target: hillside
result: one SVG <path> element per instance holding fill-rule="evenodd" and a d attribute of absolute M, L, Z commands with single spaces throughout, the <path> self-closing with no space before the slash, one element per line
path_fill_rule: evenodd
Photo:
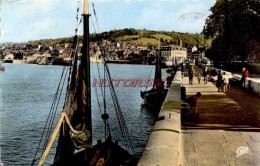
<path fill-rule="evenodd" d="M 112 30 L 112 31 L 100 33 L 101 34 L 92 34 L 90 37 L 91 41 L 96 41 L 99 39 L 104 40 L 108 40 L 112 42 L 123 42 L 141 45 L 158 45 L 160 39 L 162 45 L 179 45 L 181 40 L 182 40 L 183 46 L 188 47 L 186 46 L 191 46 L 195 45 L 200 46 L 204 44 L 204 38 L 202 34 L 179 33 L 177 32 L 158 31 L 142 30 L 136 30 L 131 28 L 131 29 Z M 31 42 L 32 45 L 37 44 L 40 42 L 43 44 L 60 44 L 71 43 L 72 41 L 72 37 L 68 37 L 70 38 L 50 39 L 35 41 Z M 210 46 L 212 41 L 210 38 L 205 41 L 205 45 L 209 47 Z M 80 37 L 80 42 L 82 42 L 82 37 Z"/>

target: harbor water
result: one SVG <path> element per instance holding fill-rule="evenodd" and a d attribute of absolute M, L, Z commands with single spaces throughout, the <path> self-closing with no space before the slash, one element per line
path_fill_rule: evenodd
<path fill-rule="evenodd" d="M 0 135 L 1 161 L 4 165 L 31 165 L 37 147 L 55 95 L 64 66 L 47 66 L 24 64 L 3 64 L 6 70 L 0 73 Z M 128 128 L 129 134 L 133 143 L 136 153 L 140 156 L 153 125 L 156 117 L 151 111 L 141 108 L 142 100 L 140 96 L 140 91 L 145 89 L 145 87 L 133 86 L 127 87 L 120 84 L 115 88 L 122 111 Z M 131 65 L 109 64 L 110 71 L 112 79 L 144 79 L 153 78 L 154 74 L 154 66 L 140 65 Z M 98 104 L 97 96 L 101 104 L 101 112 L 103 112 L 103 100 L 100 87 L 96 89 L 92 86 L 92 113 L 93 135 L 93 143 L 95 144 L 98 139 L 104 140 L 104 124 L 100 117 L 101 115 Z M 108 120 L 113 140 L 119 140 L 119 144 L 123 145 L 120 130 L 109 90 L 109 88 L 106 88 L 106 97 L 107 111 L 110 116 Z M 65 88 L 58 109 L 53 128 L 54 128 L 62 110 L 66 93 Z M 57 142 L 56 141 L 47 160 L 47 165 L 51 165 L 54 158 Z M 99 76 L 97 68 L 97 64 L 91 64 L 92 76 L 92 82 L 95 77 L 99 81 Z M 101 77 L 103 77 L 103 66 L 99 63 Z M 38 158 L 43 150 L 41 146 Z"/>

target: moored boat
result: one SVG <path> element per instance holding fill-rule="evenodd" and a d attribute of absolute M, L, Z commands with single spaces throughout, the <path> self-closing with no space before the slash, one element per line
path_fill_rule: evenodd
<path fill-rule="evenodd" d="M 5 71 L 5 67 L 2 66 L 0 62 L 0 71 Z"/>
<path fill-rule="evenodd" d="M 92 114 L 91 103 L 90 61 L 89 44 L 89 22 L 88 5 L 87 0 L 84 0 L 83 9 L 83 41 L 82 56 L 79 65 L 77 57 L 78 41 L 77 28 L 76 30 L 76 34 L 73 41 L 73 48 L 71 53 L 72 61 L 69 67 L 65 66 L 64 68 L 69 68 L 70 73 L 69 76 L 66 96 L 63 110 L 61 116 L 50 138 L 50 134 L 54 118 L 57 110 L 51 111 L 47 120 L 41 137 L 47 135 L 44 146 L 42 154 L 38 159 L 37 155 L 39 151 L 42 140 L 40 142 L 31 165 L 34 165 L 37 161 L 39 166 L 43 165 L 57 136 L 59 133 L 58 143 L 54 160 L 53 165 L 58 166 L 71 165 L 84 166 L 88 165 L 92 166 L 96 165 L 103 166 L 103 165 L 110 166 L 133 166 L 137 164 L 135 154 L 120 107 L 115 91 L 113 86 L 109 87 L 117 115 L 124 144 L 124 148 L 120 147 L 117 141 L 112 141 L 112 135 L 110 131 L 108 120 L 110 116 L 106 113 L 105 100 L 104 98 L 104 112 L 101 117 L 104 122 L 104 128 L 105 141 L 98 140 L 96 145 L 93 145 L 92 140 L 92 119 L 91 112 Z M 104 69 L 109 80 L 111 80 L 110 71 L 105 61 L 104 63 Z M 54 99 L 54 107 L 61 95 L 59 88 L 56 93 L 58 94 Z M 64 84 L 59 84 L 59 87 L 64 86 Z M 103 89 L 103 93 L 105 93 L 105 89 Z M 45 129 L 47 129 L 47 134 L 46 133 Z M 61 77 L 61 83 L 63 77 Z"/>
<path fill-rule="evenodd" d="M 143 100 L 143 106 L 146 107 L 151 108 L 156 110 L 160 109 L 163 102 L 166 96 L 168 89 L 166 89 L 163 81 L 161 77 L 161 51 L 159 46 L 156 52 L 156 60 L 155 75 L 154 80 L 153 87 L 151 90 L 145 91 L 141 91 L 141 96 Z"/>

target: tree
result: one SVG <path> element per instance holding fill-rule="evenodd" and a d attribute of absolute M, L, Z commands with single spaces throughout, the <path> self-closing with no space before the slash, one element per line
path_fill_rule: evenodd
<path fill-rule="evenodd" d="M 214 38 L 212 45 L 210 52 L 209 50 L 210 55 L 213 59 L 226 61 L 241 60 L 243 61 L 252 59 L 252 53 L 255 57 L 254 59 L 260 59 L 260 53 L 255 50 L 259 50 L 260 40 L 260 5 L 259 1 L 255 0 L 224 0 L 216 3 L 211 9 L 212 13 L 206 20 L 206 25 L 203 31 L 206 37 L 210 37 Z"/>
<path fill-rule="evenodd" d="M 160 42 L 163 43 L 164 43 L 164 39 L 162 38 L 160 38 Z"/>

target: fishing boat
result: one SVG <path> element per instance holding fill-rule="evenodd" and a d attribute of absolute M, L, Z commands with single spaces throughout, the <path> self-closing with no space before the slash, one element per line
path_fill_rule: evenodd
<path fill-rule="evenodd" d="M 4 59 L 4 61 L 2 62 L 7 63 L 13 63 L 13 59 L 7 58 L 9 59 Z"/>
<path fill-rule="evenodd" d="M 166 69 L 167 74 L 168 73 L 172 73 L 173 72 L 175 67 L 173 66 L 169 67 Z"/>
<path fill-rule="evenodd" d="M 2 66 L 0 62 L 0 71 L 5 71 L 5 67 Z"/>
<path fill-rule="evenodd" d="M 43 131 L 38 147 L 31 165 L 37 164 L 41 166 L 45 163 L 47 157 L 56 138 L 59 135 L 53 166 L 75 165 L 76 166 L 86 165 L 93 166 L 97 165 L 100 166 L 106 165 L 107 166 L 129 166 L 136 165 L 137 163 L 132 143 L 127 130 L 125 122 L 113 85 L 108 89 L 110 90 L 119 124 L 120 124 L 120 130 L 123 138 L 124 148 L 119 145 L 118 141 L 113 141 L 108 122 L 109 116 L 106 112 L 104 105 L 104 112 L 101 117 L 104 122 L 104 141 L 98 140 L 96 145 L 93 145 L 92 140 L 92 119 L 91 112 L 92 114 L 91 105 L 90 59 L 89 44 L 89 23 L 88 4 L 87 0 L 84 0 L 83 7 L 83 40 L 82 57 L 79 64 L 77 63 L 78 35 L 76 34 L 73 41 L 73 48 L 71 52 L 72 56 L 72 61 L 69 70 L 69 76 L 65 101 L 62 113 L 54 130 L 51 129 L 57 109 L 52 112 L 50 112 Z M 108 66 L 104 60 L 104 68 L 106 72 L 107 79 L 111 80 L 111 78 Z M 59 88 L 58 89 L 52 107 L 53 108 L 58 101 L 61 94 Z M 59 87 L 64 85 L 61 79 Z M 43 149 L 42 153 L 39 158 L 40 149 Z M 64 66 L 65 70 L 69 66 Z M 43 144 L 43 148 L 39 147 Z M 46 138 L 44 143 L 43 138 Z"/>
<path fill-rule="evenodd" d="M 147 91 L 141 91 L 141 97 L 143 100 L 143 106 L 149 108 L 154 108 L 157 110 L 160 108 L 166 96 L 168 89 L 167 90 L 164 86 L 164 83 L 161 76 L 161 54 L 160 45 L 156 51 L 156 57 L 155 74 L 154 81 L 152 89 Z"/>

